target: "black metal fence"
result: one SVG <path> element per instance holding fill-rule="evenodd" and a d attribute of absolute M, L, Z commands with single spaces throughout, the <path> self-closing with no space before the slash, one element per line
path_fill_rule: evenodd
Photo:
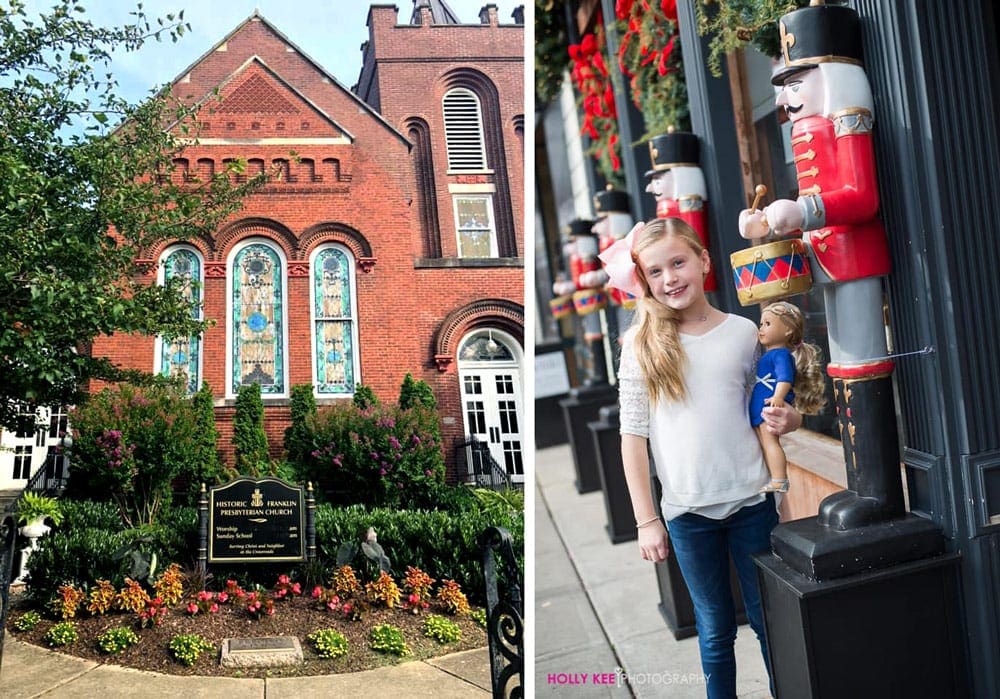
<path fill-rule="evenodd" d="M 2 521 L 0 525 L 0 592 L 0 667 L 2 661 L 6 622 L 10 605 L 10 586 L 13 581 L 15 559 L 18 553 L 16 547 L 18 530 L 17 523 L 18 506 L 21 498 L 25 492 L 35 492 L 51 496 L 58 495 L 65 486 L 65 457 L 58 453 L 56 458 L 47 459 L 45 466 L 38 469 L 28 481 L 21 493 L 6 507 L 0 517 Z"/>
<path fill-rule="evenodd" d="M 524 654 L 523 623 L 524 609 L 522 593 L 523 577 L 516 558 L 510 533 L 502 527 L 490 527 L 479 536 L 486 590 L 487 608 L 487 626 L 493 695 L 494 699 L 520 699 L 523 695 L 523 660 Z"/>
<path fill-rule="evenodd" d="M 510 477 L 507 472 L 492 456 L 488 444 L 479 440 L 475 437 L 470 436 L 455 446 L 455 456 L 459 474 L 468 473 L 477 487 L 489 488 L 495 490 L 503 490 L 513 487 Z"/>

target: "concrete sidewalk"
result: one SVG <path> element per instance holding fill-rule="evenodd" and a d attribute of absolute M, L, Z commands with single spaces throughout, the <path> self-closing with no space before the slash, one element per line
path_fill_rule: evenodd
<path fill-rule="evenodd" d="M 424 661 L 410 661 L 396 666 L 348 674 L 294 678 L 246 679 L 167 675 L 130 669 L 108 664 L 100 664 L 20 642 L 8 634 L 5 641 L 0 682 L 0 695 L 5 699 L 24 699 L 38 697 L 81 699 L 114 699 L 141 696 L 145 699 L 208 698 L 243 699 L 300 699 L 337 696 L 438 697 L 449 699 L 491 696 L 489 657 L 486 648 L 467 651 Z"/>
<path fill-rule="evenodd" d="M 641 560 L 635 541 L 612 545 L 606 532 L 607 516 L 602 492 L 578 494 L 569 446 L 560 446 L 536 452 L 535 561 L 535 696 L 704 698 L 705 692 L 696 637 L 675 641 L 658 609 L 659 597 L 653 565 Z M 742 625 L 736 641 L 739 698 L 762 699 L 769 697 L 767 677 L 759 645 L 750 627 Z M 622 667 L 629 678 L 622 680 Z"/>

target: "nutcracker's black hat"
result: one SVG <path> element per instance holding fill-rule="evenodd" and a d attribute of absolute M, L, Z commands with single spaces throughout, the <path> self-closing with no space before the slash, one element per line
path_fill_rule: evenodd
<path fill-rule="evenodd" d="M 596 235 L 592 230 L 595 223 L 593 220 L 585 219 L 574 219 L 567 224 L 564 229 L 567 238 L 571 240 L 577 236 L 586 235 Z"/>
<path fill-rule="evenodd" d="M 648 142 L 650 154 L 652 169 L 644 173 L 647 177 L 658 172 L 665 171 L 677 166 L 699 166 L 699 140 L 695 134 L 688 132 L 674 132 L 655 136 Z"/>
<path fill-rule="evenodd" d="M 855 10 L 847 6 L 818 4 L 796 10 L 781 17 L 779 23 L 782 65 L 772 74 L 771 82 L 775 85 L 782 85 L 795 75 L 815 67 L 824 62 L 837 62 L 863 65 L 862 54 L 860 18 Z"/>
<path fill-rule="evenodd" d="M 630 199 L 627 192 L 614 189 L 609 185 L 607 189 L 599 192 L 593 198 L 594 206 L 596 214 L 599 220 L 611 213 L 631 213 Z"/>

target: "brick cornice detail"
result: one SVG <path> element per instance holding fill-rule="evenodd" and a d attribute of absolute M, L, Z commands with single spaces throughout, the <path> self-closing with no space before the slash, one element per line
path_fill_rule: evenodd
<path fill-rule="evenodd" d="M 371 272 L 377 261 L 377 257 L 358 257 L 358 266 L 361 268 L 362 272 L 366 274 Z"/>
<path fill-rule="evenodd" d="M 288 267 L 288 277 L 309 277 L 309 264 L 298 262 L 291 262 Z"/>
<path fill-rule="evenodd" d="M 223 261 L 207 261 L 204 263 L 205 269 L 205 274 L 206 278 L 226 278 L 226 263 Z"/>

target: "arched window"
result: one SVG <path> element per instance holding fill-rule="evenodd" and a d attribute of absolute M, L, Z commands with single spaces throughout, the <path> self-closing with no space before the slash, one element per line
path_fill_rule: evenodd
<path fill-rule="evenodd" d="M 320 247 L 311 257 L 312 300 L 314 331 L 314 382 L 316 393 L 321 396 L 348 395 L 353 394 L 357 382 L 358 370 L 354 262 L 353 256 L 348 249 L 338 245 Z"/>
<path fill-rule="evenodd" d="M 449 171 L 480 171 L 487 168 L 483 131 L 483 122 L 479 97 L 469 89 L 460 87 L 448 90 L 443 99 L 443 104 L 448 163 Z"/>
<path fill-rule="evenodd" d="M 263 395 L 282 395 L 286 394 L 285 365 L 285 299 L 283 254 L 271 243 L 260 240 L 251 240 L 237 248 L 231 259 L 231 286 L 230 331 L 231 347 L 229 392 L 234 396 L 242 385 L 259 384 Z"/>
<path fill-rule="evenodd" d="M 175 285 L 191 306 L 192 319 L 201 319 L 202 311 L 203 264 L 200 254 L 192 248 L 184 246 L 168 248 L 161 257 L 159 276 L 159 282 L 164 285 L 169 283 Z M 182 378 L 188 394 L 192 394 L 199 389 L 201 381 L 201 336 L 177 338 L 157 338 L 154 370 L 162 375 Z"/>

